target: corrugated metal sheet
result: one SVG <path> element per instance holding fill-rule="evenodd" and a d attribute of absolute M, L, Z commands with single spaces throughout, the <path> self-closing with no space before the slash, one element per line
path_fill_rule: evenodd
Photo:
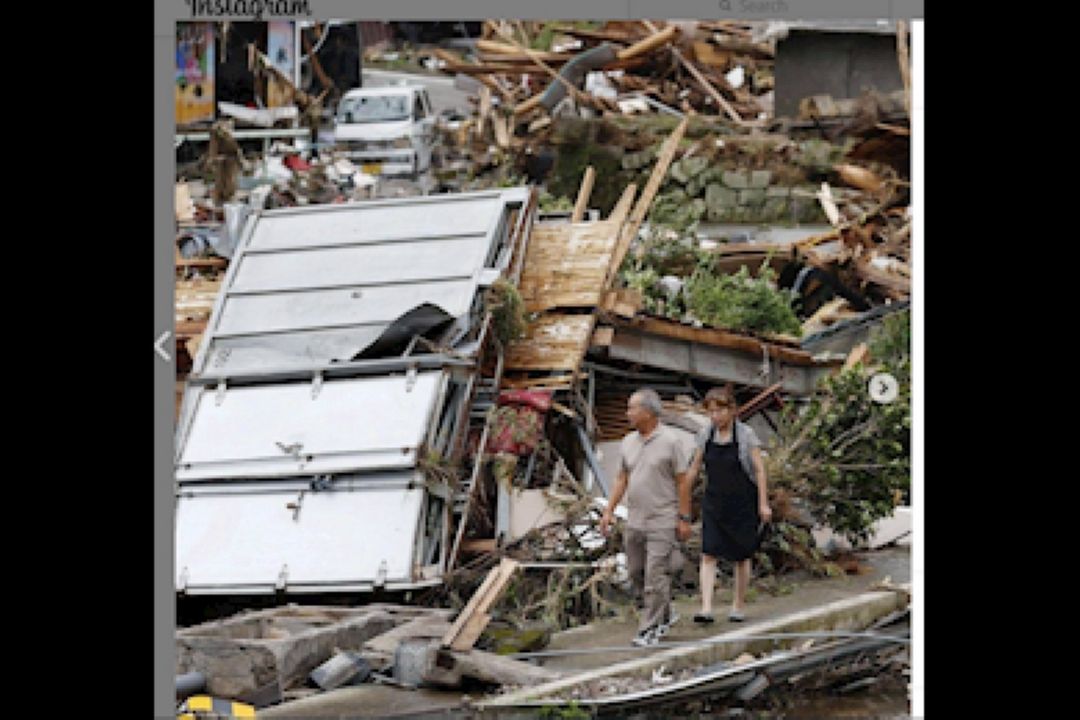
<path fill-rule="evenodd" d="M 504 190 L 266 211 L 253 216 L 246 224 L 238 251 L 231 264 L 193 368 L 196 374 L 209 377 L 295 367 L 317 367 L 336 361 L 348 361 L 379 337 L 396 318 L 425 301 L 437 306 L 456 318 L 470 311 L 485 271 L 503 260 L 495 256 L 509 205 L 527 200 L 527 187 Z"/>
<path fill-rule="evenodd" d="M 414 381 L 403 375 L 325 381 L 318 390 L 309 382 L 230 388 L 220 395 L 212 390 L 198 395 L 189 431 L 182 438 L 175 478 L 180 482 L 238 478 L 260 478 L 412 467 L 416 462 L 416 450 L 425 437 L 446 377 L 442 371 L 418 373 Z"/>

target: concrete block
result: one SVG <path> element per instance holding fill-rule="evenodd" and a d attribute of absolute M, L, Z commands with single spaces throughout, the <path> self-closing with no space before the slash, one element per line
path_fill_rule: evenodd
<path fill-rule="evenodd" d="M 707 207 L 713 212 L 718 212 L 723 209 L 735 207 L 738 203 L 738 196 L 736 192 L 714 183 L 707 186 L 705 196 L 705 202 Z"/>
<path fill-rule="evenodd" d="M 732 213 L 734 212 L 734 208 L 721 207 L 707 207 L 705 218 L 710 222 L 715 222 L 719 223 L 732 221 Z"/>
<path fill-rule="evenodd" d="M 764 189 L 755 188 L 739 190 L 738 196 L 740 205 L 752 206 L 761 205 L 765 200 L 766 195 Z"/>
<path fill-rule="evenodd" d="M 788 198 L 791 194 L 791 188 L 784 186 L 779 186 L 773 185 L 766 188 L 766 198 Z"/>
<path fill-rule="evenodd" d="M 736 189 L 745 189 L 749 187 L 750 179 L 749 174 L 745 171 L 726 171 L 722 173 L 722 181 L 725 186 Z"/>
<path fill-rule="evenodd" d="M 761 214 L 762 212 L 764 222 L 773 222 L 785 220 L 789 218 L 789 202 L 787 198 L 771 197 L 767 197 L 762 207 Z"/>
<path fill-rule="evenodd" d="M 756 170 L 751 172 L 750 177 L 750 187 L 752 188 L 763 189 L 768 187 L 771 181 L 772 173 L 767 170 Z"/>
<path fill-rule="evenodd" d="M 676 161 L 669 166 L 668 177 L 682 185 L 684 185 L 688 182 L 690 178 L 685 169 L 684 161 Z"/>
<path fill-rule="evenodd" d="M 183 629 L 176 633 L 177 673 L 198 672 L 205 676 L 207 693 L 217 697 L 239 700 L 252 697 L 256 693 L 279 693 L 296 683 L 305 681 L 309 673 L 329 658 L 337 647 L 344 650 L 359 649 L 364 642 L 394 627 L 395 621 L 389 613 L 380 610 L 306 607 L 287 607 L 241 614 L 235 617 Z"/>
<path fill-rule="evenodd" d="M 808 198 L 800 197 L 792 199 L 793 207 L 793 213 L 798 222 L 807 223 L 828 223 L 828 218 L 816 198 Z"/>
<path fill-rule="evenodd" d="M 685 173 L 688 178 L 693 178 L 698 176 L 707 170 L 710 166 L 710 159 L 700 156 L 692 156 L 681 161 Z"/>
<path fill-rule="evenodd" d="M 319 687 L 324 690 L 331 690 L 358 679 L 362 681 L 370 674 L 371 668 L 361 655 L 355 652 L 343 652 L 335 655 L 310 673 L 309 678 Z"/>

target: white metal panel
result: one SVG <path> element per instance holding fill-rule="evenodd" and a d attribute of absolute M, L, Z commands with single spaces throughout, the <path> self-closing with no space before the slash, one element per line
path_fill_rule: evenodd
<path fill-rule="evenodd" d="M 232 283 L 225 290 L 231 294 L 236 291 L 281 291 L 325 287 L 427 281 L 449 278 L 471 277 L 482 267 L 489 250 L 489 239 L 483 233 L 467 236 L 455 236 L 424 241 L 391 243 L 254 254 L 247 252 L 239 259 L 239 266 Z"/>
<path fill-rule="evenodd" d="M 216 494 L 179 497 L 177 503 L 175 566 L 177 587 L 196 595 L 201 589 L 257 586 L 271 593 L 278 586 L 284 570 L 284 591 L 302 586 L 312 589 L 350 583 L 375 583 L 385 562 L 385 582 L 409 582 L 414 561 L 414 548 L 425 492 L 421 487 L 306 493 L 300 501 L 299 513 L 286 506 L 297 502 L 299 493 L 295 491 L 261 494 Z"/>
<path fill-rule="evenodd" d="M 213 348 L 207 355 L 206 366 L 200 373 L 210 376 L 248 371 L 266 368 L 317 367 L 329 364 L 329 359 L 348 361 L 379 338 L 386 329 L 386 325 L 367 325 L 339 329 L 298 332 L 280 335 L 226 337 L 213 340 Z"/>
<path fill-rule="evenodd" d="M 416 306 L 418 287 L 408 284 L 361 288 L 344 288 L 331 290 L 230 297 L 223 309 L 217 332 L 218 336 L 249 332 L 255 327 L 261 332 L 301 331 L 310 327 L 346 325 L 378 325 L 380 330 Z M 423 288 L 425 301 L 443 309 L 452 317 L 459 316 L 468 310 L 476 287 L 471 279 L 455 281 L 451 280 L 427 283 Z"/>
<path fill-rule="evenodd" d="M 493 216 L 503 208 L 504 200 L 500 193 L 484 193 L 476 195 L 440 195 L 383 203 L 372 202 L 318 206 L 317 211 L 306 209 L 264 213 L 256 226 L 248 246 L 252 249 L 261 249 L 380 241 L 448 233 L 471 234 L 487 232 Z"/>
<path fill-rule="evenodd" d="M 220 396 L 214 389 L 199 395 L 192 423 L 181 452 L 175 478 L 180 481 L 261 476 L 265 477 L 411 466 L 416 462 L 416 450 L 426 433 L 441 385 L 447 381 L 445 373 L 440 371 L 417 373 L 412 389 L 406 375 L 325 381 L 315 394 L 311 382 L 229 388 Z"/>
<path fill-rule="evenodd" d="M 238 375 L 348 361 L 382 334 L 395 317 L 388 310 L 393 307 L 405 312 L 425 303 L 439 306 L 452 317 L 461 318 L 471 310 L 502 235 L 497 229 L 508 219 L 509 206 L 527 201 L 528 187 L 504 190 L 273 210 L 255 214 L 244 227 L 244 235 L 225 278 L 192 371 L 196 375 Z M 452 291 L 447 286 L 458 283 L 462 286 Z"/>

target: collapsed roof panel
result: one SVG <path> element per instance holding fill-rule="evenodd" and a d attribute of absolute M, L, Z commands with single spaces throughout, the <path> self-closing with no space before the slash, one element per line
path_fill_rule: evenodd
<path fill-rule="evenodd" d="M 412 378 L 404 375 L 332 380 L 317 386 L 311 382 L 229 388 L 221 394 L 210 388 L 197 396 L 189 430 L 180 438 L 176 476 L 179 482 L 258 477 L 281 477 L 349 471 L 412 467 L 417 461 L 417 447 L 423 442 L 447 375 L 442 372 L 423 372 Z"/>
<path fill-rule="evenodd" d="M 450 319 L 462 317 L 473 307 L 479 287 L 494 278 L 484 273 L 508 263 L 503 246 L 510 207 L 525 203 L 528 191 L 525 187 L 505 190 L 266 211 L 250 218 L 221 290 L 194 368 L 195 375 L 217 377 L 299 367 L 310 368 L 352 360 L 382 335 L 393 322 L 418 305 L 429 304 L 442 309 Z"/>
<path fill-rule="evenodd" d="M 178 497 L 176 512 L 176 588 L 189 594 L 303 592 L 371 589 L 376 584 L 417 586 L 414 565 L 421 561 L 417 547 L 425 495 L 422 475 L 410 470 L 365 476 L 363 481 L 336 485 L 330 490 L 311 492 L 306 483 L 279 483 L 271 487 L 226 485 L 185 492 Z"/>

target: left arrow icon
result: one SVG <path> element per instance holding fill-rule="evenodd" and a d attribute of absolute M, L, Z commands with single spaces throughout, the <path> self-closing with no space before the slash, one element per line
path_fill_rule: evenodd
<path fill-rule="evenodd" d="M 158 338 L 154 345 L 155 351 L 167 362 L 171 361 L 170 355 L 166 352 L 162 346 L 171 334 L 171 331 L 166 331 Z"/>

